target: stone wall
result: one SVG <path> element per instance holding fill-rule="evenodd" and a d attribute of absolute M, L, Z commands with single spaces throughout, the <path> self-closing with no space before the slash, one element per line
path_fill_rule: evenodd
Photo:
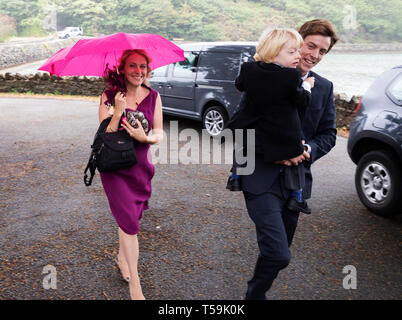
<path fill-rule="evenodd" d="M 31 62 L 47 59 L 62 48 L 70 46 L 80 39 L 78 38 L 71 38 L 64 40 L 59 39 L 57 40 L 52 40 L 41 42 L 33 42 L 14 44 L 0 44 L 0 69 L 5 69 L 14 66 Z"/>
<path fill-rule="evenodd" d="M 103 92 L 104 84 L 102 78 L 92 77 L 64 77 L 50 76 L 46 73 L 43 74 L 25 75 L 5 73 L 4 75 L 0 74 L 0 92 L 30 93 L 43 94 L 49 93 L 58 94 L 93 96 L 98 96 Z"/>
<path fill-rule="evenodd" d="M 104 89 L 104 84 L 102 78 L 90 77 L 64 77 L 50 76 L 47 74 L 39 74 L 24 76 L 17 74 L 6 73 L 5 75 L 0 74 L 0 92 L 29 93 L 45 94 L 48 93 L 73 95 L 94 96 L 100 96 Z M 337 116 L 337 127 L 342 127 L 349 128 L 354 118 L 354 112 L 361 97 L 353 96 L 350 100 L 345 94 L 335 94 L 335 101 Z"/>
<path fill-rule="evenodd" d="M 354 96 L 350 99 L 344 94 L 334 94 L 335 103 L 336 111 L 336 124 L 338 128 L 343 127 L 348 130 L 354 119 L 356 109 L 362 97 L 363 96 Z"/>

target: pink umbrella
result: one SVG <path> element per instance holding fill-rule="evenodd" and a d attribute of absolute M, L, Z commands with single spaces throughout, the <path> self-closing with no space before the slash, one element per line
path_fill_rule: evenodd
<path fill-rule="evenodd" d="M 107 65 L 111 69 L 118 64 L 118 60 L 124 51 L 128 49 L 142 49 L 149 55 L 152 60 L 150 64 L 151 69 L 155 69 L 161 66 L 184 60 L 184 54 L 183 50 L 168 40 L 161 36 L 156 34 L 136 34 L 119 33 L 110 35 L 80 40 L 70 48 L 66 48 L 65 55 L 59 51 L 56 55 L 64 56 L 58 66 L 54 61 L 53 73 L 59 76 L 103 76 Z M 53 55 L 40 69 L 47 65 L 51 59 L 58 60 Z"/>
<path fill-rule="evenodd" d="M 64 48 L 60 50 L 57 52 L 46 61 L 42 66 L 37 69 L 39 70 L 46 71 L 50 73 L 50 75 L 57 74 L 61 71 L 64 66 L 65 61 L 65 57 L 68 53 L 72 46 L 66 48 Z"/>

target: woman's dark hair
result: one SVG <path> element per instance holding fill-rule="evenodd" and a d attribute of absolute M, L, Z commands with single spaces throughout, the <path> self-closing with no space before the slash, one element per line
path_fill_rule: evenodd
<path fill-rule="evenodd" d="M 117 92 L 127 93 L 127 89 L 124 75 L 122 72 L 124 69 L 127 58 L 131 55 L 135 53 L 142 55 L 146 59 L 147 63 L 147 79 L 151 76 L 152 71 L 149 66 L 151 60 L 144 50 L 133 49 L 131 50 L 125 50 L 119 60 L 118 67 L 116 68 L 110 69 L 108 65 L 106 67 L 104 73 L 105 93 L 107 98 L 105 102 L 106 105 L 114 105 L 114 98 Z M 146 85 L 148 85 L 148 81 L 144 81 Z"/>
<path fill-rule="evenodd" d="M 123 74 L 118 73 L 116 68 L 111 69 L 107 66 L 106 66 L 103 79 L 104 77 L 105 88 L 104 92 L 105 92 L 107 98 L 105 102 L 105 105 L 110 105 L 110 106 L 114 105 L 114 98 L 117 93 L 117 92 L 121 92 L 126 95 L 127 90 L 125 82 L 125 79 Z"/>

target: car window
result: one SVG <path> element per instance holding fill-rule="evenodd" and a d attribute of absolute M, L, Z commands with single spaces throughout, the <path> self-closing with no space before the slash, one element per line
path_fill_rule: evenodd
<path fill-rule="evenodd" d="M 194 52 L 184 52 L 184 56 L 186 60 L 177 62 L 174 64 L 173 75 L 174 77 L 185 78 L 195 78 L 196 70 L 193 68 L 197 66 L 198 57 L 198 53 Z"/>
<path fill-rule="evenodd" d="M 209 52 L 202 52 L 200 57 L 200 61 L 197 75 L 198 79 L 213 80 L 223 80 L 234 81 L 239 72 L 240 60 L 240 53 Z"/>
<path fill-rule="evenodd" d="M 166 76 L 167 66 L 164 66 L 157 68 L 152 71 L 152 76 L 155 77 L 162 77 Z"/>
<path fill-rule="evenodd" d="M 242 53 L 242 62 L 250 62 L 255 61 L 254 59 L 255 49 L 253 52 L 249 51 L 246 51 Z"/>
<path fill-rule="evenodd" d="M 391 96 L 392 100 L 397 103 L 400 104 L 402 103 L 402 72 L 393 82 L 390 87 L 389 86 L 388 92 Z"/>

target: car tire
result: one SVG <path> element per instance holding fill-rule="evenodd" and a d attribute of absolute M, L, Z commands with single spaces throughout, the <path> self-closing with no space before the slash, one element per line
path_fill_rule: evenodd
<path fill-rule="evenodd" d="M 227 123 L 228 118 L 226 113 L 223 107 L 219 106 L 211 106 L 206 109 L 204 113 L 202 118 L 203 128 L 207 130 L 208 134 L 212 136 L 217 136 L 224 130 Z"/>
<path fill-rule="evenodd" d="M 368 153 L 363 156 L 358 163 L 355 176 L 355 184 L 358 195 L 362 203 L 371 211 L 376 214 L 384 217 L 388 217 L 402 212 L 402 173 L 400 165 L 396 159 L 388 152 L 384 150 L 376 150 Z"/>

